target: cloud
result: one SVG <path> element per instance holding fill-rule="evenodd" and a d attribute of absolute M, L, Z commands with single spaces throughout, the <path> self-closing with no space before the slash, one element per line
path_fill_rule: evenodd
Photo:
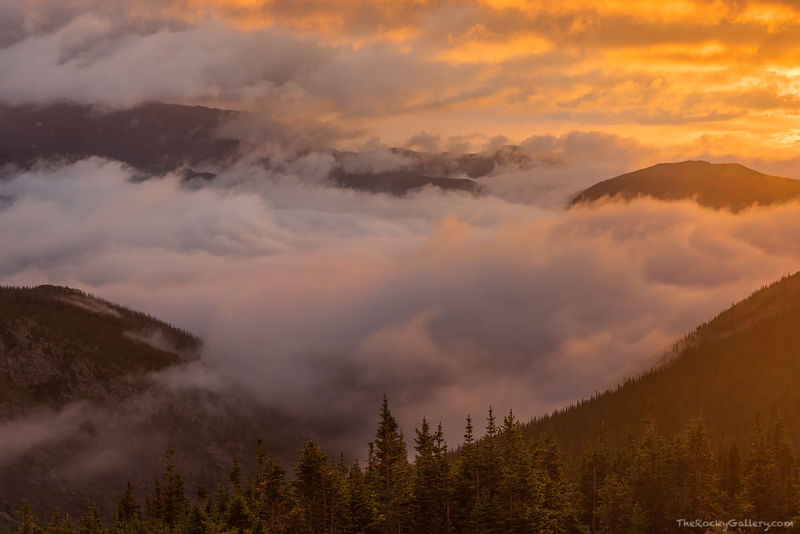
<path fill-rule="evenodd" d="M 499 2 L 456 0 L 441 2 L 305 2 L 263 1 L 249 2 L 176 0 L 172 2 L 71 0 L 55 3 L 3 0 L 0 4 L 0 70 L 14 74 L 0 80 L 0 100 L 16 103 L 71 99 L 110 106 L 126 106 L 155 99 L 257 110 L 272 125 L 303 124 L 284 137 L 342 130 L 348 138 L 379 135 L 386 143 L 400 144 L 422 130 L 443 138 L 479 132 L 520 140 L 538 132 L 587 128 L 635 138 L 659 146 L 691 143 L 706 134 L 746 137 L 741 156 L 786 160 L 795 148 L 793 130 L 797 130 L 797 10 L 789 2 L 769 1 L 675 0 L 668 2 L 591 2 L 576 0 L 548 6 L 538 2 Z"/>
<path fill-rule="evenodd" d="M 422 414 L 445 423 L 450 441 L 457 442 L 464 414 L 480 415 L 489 403 L 529 418 L 611 385 L 655 361 L 678 337 L 759 286 L 797 269 L 800 250 L 795 244 L 799 205 L 750 210 L 737 215 L 704 210 L 691 203 L 666 204 L 648 200 L 565 212 L 549 204 L 512 202 L 491 194 L 482 197 L 425 189 L 402 199 L 320 186 L 297 175 L 308 171 L 305 165 L 267 169 L 242 162 L 205 187 L 189 190 L 174 176 L 134 183 L 131 170 L 114 162 L 92 159 L 61 167 L 43 167 L 0 182 L 0 195 L 14 198 L 0 210 L 0 226 L 15 229 L 0 235 L 0 283 L 56 283 L 70 285 L 155 315 L 205 338 L 204 369 L 163 379 L 169 384 L 205 384 L 216 392 L 231 385 L 280 412 L 292 414 L 332 445 L 358 451 L 368 441 L 381 393 L 387 392 L 408 433 Z M 528 144 L 566 153 L 609 149 L 609 139 L 577 136 L 530 140 Z M 592 172 L 596 168 L 575 158 L 564 173 Z M 533 183 L 554 178 L 532 171 L 525 178 Z"/>
<path fill-rule="evenodd" d="M 0 87 L 0 98 L 12 103 L 57 101 L 65 99 L 97 104 L 130 105 L 149 100 L 177 100 L 188 101 L 205 99 L 246 103 L 290 90 L 286 86 L 304 70 L 320 62 L 326 52 L 315 43 L 301 41 L 281 31 L 241 32 L 213 23 L 197 28 L 167 29 L 145 34 L 129 32 L 118 33 L 112 20 L 92 14 L 81 14 L 51 33 L 32 35 L 0 50 L 0 65 L 15 76 L 4 77 Z"/>
<path fill-rule="evenodd" d="M 73 433 L 87 418 L 84 412 L 86 405 L 74 404 L 57 413 L 43 412 L 25 418 L 15 419 L 0 424 L 0 432 L 4 437 L 0 446 L 0 466 L 13 461 L 32 449 L 63 439 Z"/>

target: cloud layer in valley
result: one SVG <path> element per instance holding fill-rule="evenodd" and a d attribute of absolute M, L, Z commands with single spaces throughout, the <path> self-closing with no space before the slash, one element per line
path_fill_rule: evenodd
<path fill-rule="evenodd" d="M 315 435 L 327 436 L 329 443 L 359 452 L 368 439 L 382 392 L 388 393 L 408 433 L 421 415 L 445 422 L 450 440 L 457 441 L 465 413 L 480 417 L 488 403 L 528 418 L 600 390 L 651 364 L 681 335 L 765 283 L 798 269 L 798 205 L 750 210 L 737 215 L 701 209 L 691 203 L 670 204 L 648 201 L 563 212 L 559 202 L 521 203 L 490 194 L 479 197 L 424 188 L 403 199 L 324 187 L 307 176 L 325 173 L 331 162 L 326 155 L 311 153 L 276 170 L 241 162 L 204 187 L 192 189 L 173 176 L 141 182 L 131 181 L 134 172 L 118 163 L 93 158 L 65 166 L 44 166 L 0 180 L 0 226 L 15 229 L 0 235 L 0 284 L 58 283 L 73 286 L 155 315 L 198 334 L 206 340 L 203 358 L 213 375 L 202 378 L 216 389 L 226 382 L 306 422 Z M 522 171 L 530 183 L 558 183 L 546 168 Z M 578 159 L 564 167 L 570 176 L 592 175 L 592 165 Z M 567 178 L 561 199 L 576 183 Z"/>

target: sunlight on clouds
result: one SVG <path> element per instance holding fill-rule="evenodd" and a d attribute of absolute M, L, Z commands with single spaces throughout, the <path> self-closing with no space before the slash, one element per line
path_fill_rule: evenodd
<path fill-rule="evenodd" d="M 462 36 L 457 38 L 450 36 L 449 40 L 453 46 L 439 53 L 437 57 L 441 60 L 452 63 L 496 63 L 543 53 L 551 49 L 552 45 L 548 40 L 533 34 L 525 34 L 507 37 L 490 34 L 483 25 L 477 25 Z"/>
<path fill-rule="evenodd" d="M 742 12 L 737 18 L 737 22 L 754 22 L 762 25 L 766 27 L 771 34 L 784 28 L 788 25 L 796 25 L 800 15 L 797 10 L 800 5 L 793 7 L 760 2 L 755 2 Z"/>
<path fill-rule="evenodd" d="M 800 5 L 789 0 L 566 0 L 557 3 L 534 0 L 303 0 L 181 0 L 102 3 L 98 0 L 64 0 L 58 4 L 17 0 L 24 14 L 22 26 L 7 34 L 0 23 L 0 69 L 16 75 L 0 82 L 0 100 L 92 99 L 114 104 L 157 99 L 248 109 L 270 108 L 256 103 L 292 101 L 292 106 L 273 105 L 279 115 L 308 114 L 329 118 L 346 130 L 371 130 L 364 134 L 400 142 L 422 129 L 442 136 L 471 134 L 506 135 L 512 142 L 538 132 L 558 133 L 578 127 L 625 135 L 631 133 L 658 144 L 678 145 L 704 135 L 748 135 L 747 153 L 775 151 L 769 144 L 800 128 L 800 71 L 796 67 L 800 46 Z M 91 12 L 98 26 L 74 37 L 63 34 Z M 31 93 L 32 80 L 48 80 Z"/>
<path fill-rule="evenodd" d="M 655 19 L 666 21 L 680 20 L 702 14 L 715 18 L 725 10 L 723 1 L 709 2 L 700 2 L 689 0 L 607 0 L 603 2 L 597 2 L 589 0 L 566 0 L 555 3 L 548 3 L 535 0 L 481 0 L 481 3 L 492 9 L 514 9 L 530 13 L 555 13 L 560 15 L 572 13 L 591 12 L 603 15 L 628 15 L 650 20 Z"/>

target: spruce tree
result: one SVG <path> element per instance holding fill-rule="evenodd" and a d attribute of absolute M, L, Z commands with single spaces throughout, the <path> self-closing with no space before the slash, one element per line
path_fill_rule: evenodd
<path fill-rule="evenodd" d="M 76 534 L 75 527 L 68 513 L 62 516 L 57 510 L 51 516 L 50 522 L 45 529 L 46 534 Z"/>
<path fill-rule="evenodd" d="M 357 461 L 350 468 L 347 475 L 346 486 L 347 490 L 345 494 L 343 531 L 357 533 L 373 531 L 375 525 L 377 513 L 375 504 L 364 474 Z"/>
<path fill-rule="evenodd" d="M 78 534 L 105 534 L 106 530 L 100 517 L 99 510 L 94 505 L 89 504 L 79 523 Z"/>
<path fill-rule="evenodd" d="M 674 485 L 671 489 L 673 493 L 672 516 L 684 518 L 713 517 L 718 510 L 720 496 L 718 490 L 720 482 L 717 476 L 717 469 L 704 419 L 702 417 L 690 421 L 685 432 L 679 437 L 674 448 L 674 460 L 671 476 Z"/>
<path fill-rule="evenodd" d="M 140 507 L 135 497 L 132 484 L 127 482 L 125 491 L 113 515 L 110 531 L 114 534 L 124 534 L 139 532 L 144 529 L 141 519 Z"/>
<path fill-rule="evenodd" d="M 411 487 L 410 467 L 408 463 L 406 447 L 399 427 L 389 408 L 387 399 L 384 394 L 379 423 L 372 446 L 373 453 L 371 454 L 368 470 L 369 483 L 375 496 L 375 501 L 380 515 L 378 521 L 382 532 L 399 534 L 408 530 L 410 525 Z"/>
<path fill-rule="evenodd" d="M 603 426 L 598 438 L 585 453 L 582 460 L 580 477 L 581 507 L 581 520 L 590 527 L 590 533 L 598 533 L 597 514 L 599 503 L 599 493 L 611 468 L 611 457 Z"/>
<path fill-rule="evenodd" d="M 667 490 L 666 486 L 669 474 L 668 467 L 668 449 L 662 438 L 655 429 L 655 425 L 649 415 L 645 425 L 644 433 L 633 453 L 628 471 L 627 482 L 631 488 L 637 513 L 636 519 L 647 532 L 656 533 L 663 532 L 672 526 L 671 519 L 667 517 Z"/>
<path fill-rule="evenodd" d="M 503 465 L 499 443 L 499 431 L 491 404 L 488 409 L 487 422 L 485 429 L 485 436 L 479 445 L 477 455 L 479 487 L 478 500 L 472 514 L 471 521 L 475 528 L 475 532 L 484 533 L 501 531 L 503 527 L 502 506 L 499 490 L 503 472 Z"/>
<path fill-rule="evenodd" d="M 742 475 L 741 456 L 739 448 L 734 441 L 729 447 L 727 456 L 722 468 L 721 485 L 722 489 L 727 496 L 732 500 L 738 498 L 742 488 Z"/>
<path fill-rule="evenodd" d="M 564 467 L 558 443 L 551 429 L 547 429 L 538 439 L 533 450 L 535 486 L 538 492 L 537 498 L 539 502 L 532 502 L 528 512 L 532 517 L 537 532 L 544 534 L 564 533 L 574 529 L 578 525 L 577 510 L 577 499 L 574 488 L 564 477 Z"/>
<path fill-rule="evenodd" d="M 475 531 L 474 515 L 480 496 L 480 469 L 477 445 L 474 438 L 474 432 L 471 417 L 467 414 L 465 427 L 464 442 L 458 450 L 454 468 L 453 481 L 453 500 L 452 521 L 454 529 L 459 532 Z"/>
<path fill-rule="evenodd" d="M 798 471 L 798 462 L 793 445 L 786 429 L 785 421 L 780 414 L 776 414 L 771 421 L 768 446 L 775 465 L 775 496 L 774 511 L 775 517 L 784 518 L 791 518 L 800 512 L 800 503 L 798 497 L 798 490 L 800 486 L 800 479 Z"/>
<path fill-rule="evenodd" d="M 16 531 L 16 534 L 41 534 L 42 531 L 39 525 L 39 521 L 37 517 L 34 513 L 31 506 L 27 501 L 24 501 L 17 511 L 17 515 L 19 518 L 19 525 Z"/>
<path fill-rule="evenodd" d="M 440 424 L 435 433 L 431 433 L 430 427 L 427 420 L 423 418 L 421 428 L 416 430 L 415 448 L 416 452 L 414 493 L 415 497 L 414 518 L 414 530 L 419 533 L 436 532 L 447 532 L 450 528 L 451 487 L 450 478 L 450 469 L 442 430 Z"/>
<path fill-rule="evenodd" d="M 777 478 L 775 459 L 766 435 L 762 427 L 760 415 L 757 415 L 751 432 L 750 445 L 747 461 L 744 483 L 745 510 L 754 520 L 775 520 L 775 505 L 779 498 L 775 482 Z"/>
<path fill-rule="evenodd" d="M 502 429 L 499 435 L 500 444 L 501 476 L 498 491 L 502 509 L 503 531 L 508 533 L 527 532 L 534 530 L 534 517 L 541 514 L 541 489 L 539 477 L 534 477 L 533 459 L 528 445 L 522 434 L 521 427 L 511 411 L 504 419 Z"/>
<path fill-rule="evenodd" d="M 257 441 L 257 463 L 254 487 L 255 512 L 259 519 L 259 523 L 270 532 L 279 531 L 284 527 L 287 503 L 286 492 L 286 475 L 280 461 L 271 456 L 268 456 L 262 440 Z"/>
<path fill-rule="evenodd" d="M 165 468 L 163 476 L 164 485 L 162 492 L 162 519 L 167 526 L 172 527 L 180 524 L 183 520 L 185 516 L 188 503 L 185 495 L 183 482 L 181 477 L 177 470 L 174 460 L 175 450 L 169 445 L 165 457 Z"/>
<path fill-rule="evenodd" d="M 318 534 L 326 531 L 328 512 L 329 483 L 328 476 L 328 455 L 321 451 L 314 442 L 309 441 L 304 444 L 295 468 L 296 479 L 294 485 L 297 496 L 303 523 L 303 530 L 312 534 Z"/>

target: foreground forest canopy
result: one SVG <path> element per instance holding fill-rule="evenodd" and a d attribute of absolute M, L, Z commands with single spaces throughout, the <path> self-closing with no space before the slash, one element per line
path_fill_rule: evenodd
<path fill-rule="evenodd" d="M 510 413 L 497 419 L 492 410 L 481 424 L 467 419 L 463 442 L 455 450 L 444 443 L 442 428 L 432 428 L 424 418 L 412 438 L 402 433 L 385 400 L 365 464 L 351 463 L 339 455 L 327 455 L 316 443 L 306 442 L 292 461 L 265 442 L 257 443 L 255 457 L 228 451 L 221 461 L 232 466 L 226 482 L 198 487 L 188 472 L 178 473 L 177 464 L 194 453 L 197 444 L 173 441 L 165 460 L 153 453 L 149 463 L 166 464 L 155 482 L 135 480 L 120 497 L 99 494 L 83 513 L 49 515 L 52 508 L 34 497 L 14 514 L 11 506 L 2 511 L 12 532 L 189 532 L 302 532 L 319 533 L 394 532 L 553 532 L 654 533 L 724 531 L 779 531 L 778 521 L 800 525 L 800 480 L 797 457 L 800 394 L 794 384 L 799 371 L 795 348 L 800 344 L 800 274 L 794 274 L 762 289 L 705 323 L 676 345 L 670 359 L 615 389 L 523 425 Z M 229 421 L 227 432 L 243 440 L 250 423 Z M 731 524 L 691 527 L 678 521 L 735 521 Z M 105 321 L 120 319 L 106 313 L 98 316 Z M 82 300 L 80 304 L 97 306 L 97 301 Z M 124 487 L 124 477 L 110 488 Z M 213 428 L 219 423 L 200 418 Z"/>
<path fill-rule="evenodd" d="M 304 443 L 295 463 L 287 469 L 258 442 L 256 472 L 244 473 L 238 459 L 232 459 L 228 483 L 212 490 L 200 486 L 189 496 L 174 461 L 176 450 L 167 449 L 163 474 L 152 485 L 143 502 L 129 483 L 109 523 L 101 519 L 107 513 L 90 504 L 78 522 L 55 511 L 49 521 L 40 520 L 26 502 L 18 509 L 17 533 L 234 533 L 399 533 L 472 532 L 499 533 L 617 533 L 706 532 L 706 527 L 688 527 L 679 520 L 734 521 L 727 531 L 746 531 L 745 524 L 777 531 L 800 524 L 800 480 L 797 457 L 780 414 L 773 416 L 767 424 L 756 418 L 746 452 L 732 444 L 721 456 L 714 453 L 702 416 L 691 420 L 681 433 L 667 438 L 658 434 L 652 421 L 646 421 L 644 433 L 612 452 L 602 432 L 584 453 L 575 480 L 568 478 L 555 435 L 545 431 L 532 443 L 524 438 L 521 425 L 510 411 L 499 423 L 490 407 L 482 439 L 476 440 L 472 420 L 467 417 L 463 443 L 454 452 L 444 442 L 441 425 L 434 430 L 424 418 L 413 439 L 413 463 L 409 458 L 406 441 L 384 397 L 379 423 L 364 467 L 331 457 L 311 441 Z"/>

